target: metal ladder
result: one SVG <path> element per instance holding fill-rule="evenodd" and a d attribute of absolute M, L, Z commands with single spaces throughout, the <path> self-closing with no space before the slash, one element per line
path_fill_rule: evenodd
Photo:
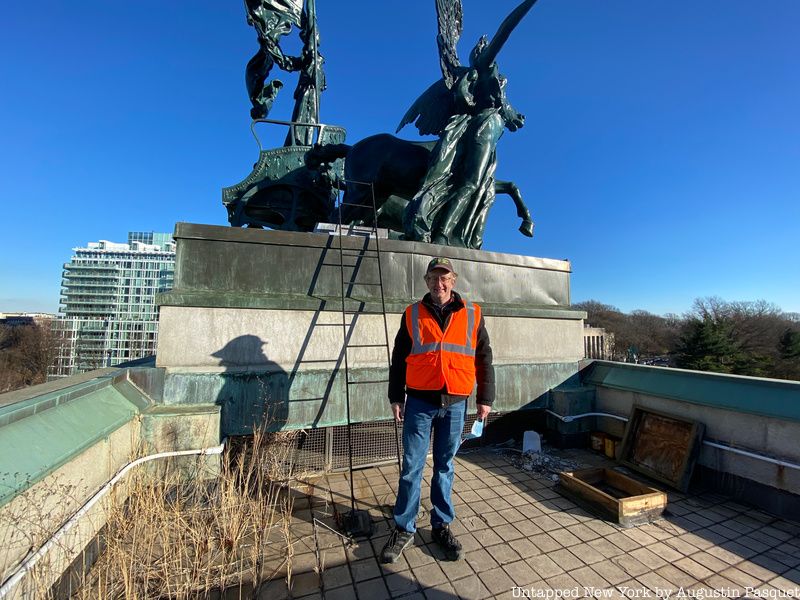
<path fill-rule="evenodd" d="M 388 372 L 391 360 L 390 353 L 388 327 L 382 272 L 380 241 L 377 223 L 378 222 L 373 183 L 347 181 L 346 183 L 369 186 L 372 203 L 372 226 L 370 230 L 365 227 L 361 230 L 364 236 L 363 246 L 357 250 L 349 250 L 344 247 L 345 227 L 342 221 L 343 207 L 350 206 L 369 208 L 361 205 L 339 201 L 338 222 L 338 244 L 341 281 L 341 305 L 343 340 L 344 373 L 347 426 L 347 437 L 352 521 L 356 520 L 356 516 L 353 468 L 353 457 L 351 411 L 350 406 L 352 386 L 371 384 L 383 384 L 388 386 Z M 361 299 L 357 309 L 349 308 L 348 299 L 352 298 L 353 290 L 362 286 L 377 289 L 380 299 L 380 313 L 383 318 L 383 343 L 351 343 L 358 317 L 363 314 L 378 314 L 366 309 L 367 302 Z M 354 349 L 385 348 L 386 357 L 387 379 L 355 380 L 350 367 L 349 350 Z M 364 260 L 376 260 L 378 281 L 361 282 L 356 280 Z M 400 457 L 400 443 L 397 423 L 393 421 L 398 470 L 401 466 Z M 344 264 L 346 259 L 355 259 L 353 264 Z M 352 269 L 348 278 L 345 274 L 345 268 Z M 374 238 L 374 249 L 370 249 L 370 242 Z M 364 530 L 355 532 L 368 535 Z M 370 302 L 374 302 L 374 298 L 369 298 Z M 348 325 L 348 316 L 352 317 Z M 385 394 L 382 399 L 386 401 Z"/>

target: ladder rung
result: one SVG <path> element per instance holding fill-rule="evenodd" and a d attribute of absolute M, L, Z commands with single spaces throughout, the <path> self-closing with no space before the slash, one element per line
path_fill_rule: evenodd
<path fill-rule="evenodd" d="M 343 282 L 349 285 L 371 286 L 382 286 L 382 283 L 378 282 L 379 283 L 368 282 L 348 281 Z"/>
<path fill-rule="evenodd" d="M 378 258 L 378 256 L 368 256 L 359 252 L 350 253 L 342 252 L 341 254 L 344 256 L 358 257 L 365 258 Z M 363 250 L 364 253 L 369 252 L 376 253 L 377 255 L 378 251 L 376 250 Z"/>
<path fill-rule="evenodd" d="M 389 383 L 389 379 L 382 379 L 380 380 L 374 380 L 352 381 L 347 380 L 347 385 L 364 384 Z"/>

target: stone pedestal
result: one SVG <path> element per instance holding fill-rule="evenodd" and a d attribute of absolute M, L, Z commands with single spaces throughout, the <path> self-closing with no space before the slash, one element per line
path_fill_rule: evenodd
<path fill-rule="evenodd" d="M 176 227 L 177 252 L 174 290 L 159 295 L 160 317 L 157 366 L 166 368 L 163 399 L 166 404 L 216 404 L 222 406 L 222 434 L 248 433 L 252 425 L 266 419 L 271 430 L 345 424 L 343 341 L 346 330 L 352 344 L 384 343 L 384 322 L 378 289 L 370 284 L 379 281 L 374 239 L 356 236 L 343 238 L 345 278 L 356 282 L 346 288 L 345 310 L 361 314 L 342 314 L 339 235 L 255 230 L 179 223 Z M 459 276 L 455 289 L 482 307 L 493 348 L 497 382 L 497 411 L 509 411 L 529 405 L 544 405 L 544 394 L 575 374 L 583 354 L 583 312 L 569 308 L 569 262 L 381 239 L 381 266 L 390 347 L 400 325 L 402 310 L 427 292 L 423 277 L 432 253 L 452 259 Z M 351 386 L 351 418 L 356 423 L 390 418 L 385 383 Z M 386 349 L 353 348 L 347 353 L 351 379 L 378 380 L 387 378 Z M 353 255 L 367 249 L 363 259 Z"/>

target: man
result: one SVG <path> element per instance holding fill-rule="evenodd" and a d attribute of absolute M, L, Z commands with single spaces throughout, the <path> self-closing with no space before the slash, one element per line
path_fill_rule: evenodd
<path fill-rule="evenodd" d="M 456 515 L 451 500 L 455 455 L 460 445 L 466 411 L 466 403 L 477 382 L 477 418 L 483 420 L 488 416 L 494 399 L 494 376 L 491 347 L 480 307 L 465 300 L 453 290 L 457 277 L 449 258 L 433 258 L 427 267 L 425 279 L 429 292 L 422 300 L 406 308 L 395 342 L 390 369 L 389 398 L 395 420 L 403 423 L 404 457 L 394 514 L 395 527 L 381 553 L 380 562 L 393 564 L 413 541 L 420 502 L 422 474 L 433 431 L 433 474 L 431 486 L 431 516 L 432 536 L 449 560 L 459 560 L 463 548 L 448 527 Z"/>

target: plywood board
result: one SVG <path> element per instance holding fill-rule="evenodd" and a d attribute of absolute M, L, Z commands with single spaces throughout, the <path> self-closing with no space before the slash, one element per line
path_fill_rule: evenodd
<path fill-rule="evenodd" d="M 677 416 L 658 412 L 635 405 L 627 425 L 620 454 L 620 462 L 634 470 L 665 483 L 681 491 L 686 491 L 696 460 L 704 430 L 704 424 Z"/>

